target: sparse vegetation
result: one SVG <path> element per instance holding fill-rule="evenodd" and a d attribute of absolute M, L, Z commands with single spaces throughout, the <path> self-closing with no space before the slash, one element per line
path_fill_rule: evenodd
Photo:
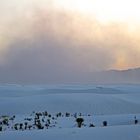
<path fill-rule="evenodd" d="M 56 127 L 61 128 L 63 127 L 59 121 L 71 121 L 71 127 L 75 126 L 76 127 L 81 128 L 83 125 L 83 127 L 87 127 L 91 128 L 96 126 L 94 125 L 97 123 L 87 121 L 88 118 L 93 119 L 93 116 L 89 114 L 85 115 L 84 115 L 81 113 L 74 113 L 74 114 L 66 112 L 66 113 L 59 112 L 53 115 L 54 114 L 49 113 L 46 111 L 43 112 L 35 112 L 30 115 L 27 118 L 27 115 L 24 119 L 23 117 L 20 121 L 18 117 L 14 116 L 10 117 L 11 116 L 1 116 L 0 119 L 0 131 L 12 130 L 14 131 L 37 130 L 47 129 Z M 108 126 L 108 122 L 106 121 L 101 121 L 102 126 Z M 138 124 L 139 122 L 137 118 L 135 116 L 134 118 L 134 124 Z M 98 126 L 95 127 L 99 127 L 99 124 Z M 76 121 L 76 126 L 75 124 Z"/>

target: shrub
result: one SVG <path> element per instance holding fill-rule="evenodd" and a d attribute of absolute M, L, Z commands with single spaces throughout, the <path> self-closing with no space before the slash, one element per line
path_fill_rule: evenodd
<path fill-rule="evenodd" d="M 0 131 L 2 131 L 2 126 L 0 126 Z"/>
<path fill-rule="evenodd" d="M 135 118 L 135 124 L 139 123 L 138 122 L 137 118 L 136 120 Z"/>
<path fill-rule="evenodd" d="M 51 114 L 49 114 L 48 117 L 51 118 Z"/>
<path fill-rule="evenodd" d="M 83 118 L 77 118 L 76 121 L 79 128 L 81 128 L 82 124 L 83 124 L 84 120 Z"/>
<path fill-rule="evenodd" d="M 103 126 L 107 126 L 107 121 L 103 121 Z"/>
<path fill-rule="evenodd" d="M 3 124 L 8 126 L 8 119 L 6 118 L 3 120 Z"/>
<path fill-rule="evenodd" d="M 25 127 L 25 131 L 27 128 L 28 123 L 26 122 L 24 123 Z"/>
<path fill-rule="evenodd" d="M 19 129 L 21 130 L 23 126 L 23 124 L 21 122 L 20 124 L 19 127 L 20 125 Z"/>
<path fill-rule="evenodd" d="M 68 117 L 70 117 L 70 113 L 66 112 L 65 116 Z"/>
<path fill-rule="evenodd" d="M 91 123 L 89 127 L 96 127 L 92 124 Z"/>
<path fill-rule="evenodd" d="M 18 124 L 15 124 L 14 127 L 15 130 L 18 130 Z"/>

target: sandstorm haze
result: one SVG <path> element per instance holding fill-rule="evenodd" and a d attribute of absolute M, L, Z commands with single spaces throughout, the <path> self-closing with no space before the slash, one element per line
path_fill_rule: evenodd
<path fill-rule="evenodd" d="M 139 18 L 140 11 L 138 6 L 140 3 L 138 0 L 119 1 L 111 0 L 34 0 L 1 0 L 0 3 L 0 68 L 1 82 L 16 82 L 33 83 L 57 82 L 80 82 L 85 76 L 86 78 L 96 71 L 100 71 L 112 69 L 125 69 L 139 67 L 140 65 L 140 23 L 140 16 Z"/>

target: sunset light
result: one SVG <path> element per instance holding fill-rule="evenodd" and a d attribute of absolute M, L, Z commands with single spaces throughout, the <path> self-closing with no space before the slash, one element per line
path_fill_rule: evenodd
<path fill-rule="evenodd" d="M 73 0 L 69 1 L 70 0 L 64 0 L 58 1 L 56 0 L 56 4 L 57 6 L 66 9 L 64 10 L 76 11 L 80 12 L 85 15 L 86 14 L 87 16 L 96 17 L 99 21 L 104 22 L 140 22 L 140 8 L 139 10 L 140 1 L 138 0 L 75 0 L 77 1 Z"/>

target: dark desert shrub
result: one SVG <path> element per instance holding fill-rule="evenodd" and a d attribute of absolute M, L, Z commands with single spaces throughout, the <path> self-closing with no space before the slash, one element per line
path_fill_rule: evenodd
<path fill-rule="evenodd" d="M 0 131 L 2 131 L 2 126 L 0 126 Z"/>
<path fill-rule="evenodd" d="M 107 126 L 107 121 L 103 121 L 103 126 Z"/>
<path fill-rule="evenodd" d="M 19 129 L 22 130 L 23 126 L 22 122 L 21 124 L 20 122 Z"/>
<path fill-rule="evenodd" d="M 138 120 L 136 118 L 135 120 L 135 124 L 138 124 Z"/>
<path fill-rule="evenodd" d="M 84 119 L 83 118 L 78 118 L 76 119 L 77 125 L 80 129 L 82 125 L 84 121 Z"/>
<path fill-rule="evenodd" d="M 89 127 L 95 127 L 95 125 L 91 124 L 90 123 Z"/>

